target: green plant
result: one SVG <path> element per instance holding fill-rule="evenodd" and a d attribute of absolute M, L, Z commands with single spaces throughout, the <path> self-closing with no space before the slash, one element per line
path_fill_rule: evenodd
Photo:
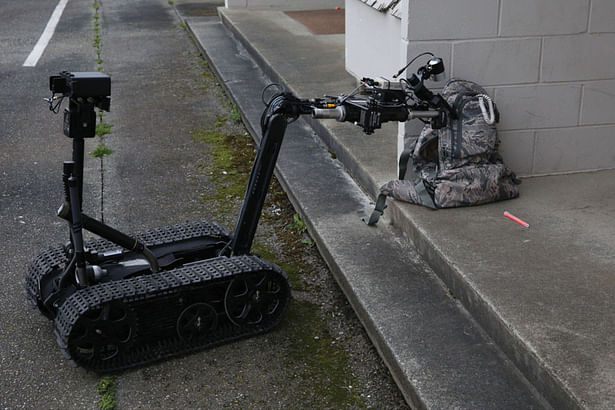
<path fill-rule="evenodd" d="M 93 46 L 95 49 L 99 49 L 101 46 L 101 38 L 99 33 L 95 33 L 93 41 Z"/>
<path fill-rule="evenodd" d="M 111 133 L 112 124 L 104 122 L 102 122 L 102 109 L 99 113 L 99 117 L 101 121 L 96 126 L 96 130 L 95 132 L 98 137 L 102 137 L 103 136 Z"/>
<path fill-rule="evenodd" d="M 303 236 L 303 234 L 307 232 L 307 227 L 305 223 L 298 214 L 293 214 L 293 222 L 289 225 L 298 235 Z M 300 243 L 311 246 L 315 243 L 306 235 L 300 239 Z"/>
<path fill-rule="evenodd" d="M 104 376 L 97 382 L 97 392 L 101 397 L 98 403 L 98 407 L 102 410 L 113 410 L 116 406 L 116 402 L 115 398 L 116 390 L 115 382 L 116 378 L 112 376 Z"/>
<path fill-rule="evenodd" d="M 298 234 L 302 234 L 307 231 L 307 227 L 304 221 L 300 218 L 299 214 L 295 213 L 293 216 L 293 223 L 290 224 L 290 227 L 295 230 Z"/>
<path fill-rule="evenodd" d="M 104 176 L 105 172 L 104 163 L 104 157 L 114 153 L 105 143 L 105 135 L 110 134 L 112 125 L 103 121 L 103 110 L 98 110 L 98 123 L 96 127 L 95 133 L 99 140 L 98 144 L 94 151 L 90 152 L 90 155 L 100 160 L 100 219 L 104 224 Z M 96 55 L 97 71 L 102 73 L 102 40 L 100 19 L 100 15 L 99 11 L 101 6 L 98 1 L 94 1 L 92 6 L 94 10 L 93 19 L 93 37 L 92 44 Z"/>
<path fill-rule="evenodd" d="M 93 25 L 94 37 L 92 43 L 96 53 L 97 71 L 102 71 L 102 63 L 103 61 L 101 57 L 102 51 L 102 39 L 100 31 L 100 15 L 99 13 L 100 5 L 96 0 L 92 6 L 95 11 L 93 17 Z"/>
<path fill-rule="evenodd" d="M 109 155 L 113 153 L 113 150 L 112 150 L 105 145 L 105 144 L 101 142 L 96 148 L 94 151 L 90 152 L 90 155 L 93 157 L 102 159 L 105 156 Z"/>
<path fill-rule="evenodd" d="M 230 119 L 236 122 L 240 122 L 241 120 L 241 115 L 239 111 L 237 106 L 234 104 L 232 104 L 231 109 L 229 116 Z"/>

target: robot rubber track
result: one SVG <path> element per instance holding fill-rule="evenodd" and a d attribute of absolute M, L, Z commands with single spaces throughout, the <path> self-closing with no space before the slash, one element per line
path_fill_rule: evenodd
<path fill-rule="evenodd" d="M 57 341 L 63 353 L 78 366 L 100 373 L 114 372 L 197 351 L 269 331 L 280 322 L 288 308 L 291 293 L 287 276 L 277 266 L 254 255 L 222 256 L 186 264 L 178 268 L 147 275 L 142 275 L 123 280 L 101 283 L 75 291 L 57 309 L 54 322 Z M 62 245 L 41 253 L 30 266 L 27 287 L 30 299 L 34 302 L 38 296 L 32 293 L 34 284 L 43 276 L 53 274 L 69 261 Z M 186 241 L 186 231 L 195 232 L 195 223 L 146 232 L 138 237 L 152 237 L 153 232 L 164 232 L 168 241 L 178 241 L 170 233 L 175 232 Z M 100 250 L 109 250 L 114 245 L 105 241 L 94 240 L 87 243 L 89 247 L 99 246 Z"/>

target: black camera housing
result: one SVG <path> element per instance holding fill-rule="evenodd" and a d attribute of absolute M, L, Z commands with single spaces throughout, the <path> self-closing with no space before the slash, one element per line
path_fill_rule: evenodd
<path fill-rule="evenodd" d="M 97 72 L 73 72 L 63 71 L 58 75 L 50 76 L 50 89 L 54 95 L 59 94 L 70 99 L 69 106 L 64 112 L 64 134 L 71 138 L 90 138 L 95 136 L 96 119 L 95 108 L 99 108 L 105 111 L 109 111 L 110 105 L 111 80 L 109 76 L 103 73 Z"/>
<path fill-rule="evenodd" d="M 91 98 L 96 100 L 103 99 L 110 96 L 111 92 L 111 80 L 109 76 L 100 72 L 71 72 L 63 71 L 59 75 L 50 77 L 50 90 L 55 94 L 61 94 L 67 97 L 76 98 L 81 98 L 85 100 Z"/>

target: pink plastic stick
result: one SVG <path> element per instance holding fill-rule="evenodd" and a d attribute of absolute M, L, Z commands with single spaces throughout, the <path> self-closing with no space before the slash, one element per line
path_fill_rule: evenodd
<path fill-rule="evenodd" d="M 504 216 L 525 227 L 525 228 L 529 228 L 529 224 L 526 222 L 515 216 L 511 214 L 507 211 L 505 211 L 504 214 Z"/>

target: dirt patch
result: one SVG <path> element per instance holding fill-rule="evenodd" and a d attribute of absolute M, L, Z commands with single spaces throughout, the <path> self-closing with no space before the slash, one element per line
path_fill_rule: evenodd
<path fill-rule="evenodd" d="M 316 10 L 294 11 L 286 11 L 285 14 L 302 24 L 313 34 L 345 34 L 345 13 L 344 9 L 328 9 L 326 10 Z"/>

